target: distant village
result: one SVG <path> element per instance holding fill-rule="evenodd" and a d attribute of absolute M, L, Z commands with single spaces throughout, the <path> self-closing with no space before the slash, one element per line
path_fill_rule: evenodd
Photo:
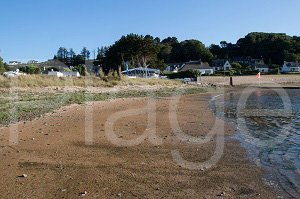
<path fill-rule="evenodd" d="M 247 71 L 247 74 L 243 74 L 241 71 L 239 75 L 249 75 L 249 70 L 253 74 L 259 72 L 263 74 L 275 74 L 300 73 L 300 62 L 289 62 L 285 61 L 281 68 L 273 68 L 264 63 L 263 59 L 253 59 L 250 57 L 238 57 L 232 60 L 222 59 L 215 59 L 210 62 L 212 63 L 204 62 L 200 60 L 191 61 L 183 63 L 168 63 L 163 71 L 158 69 L 141 67 L 131 68 L 126 69 L 122 71 L 123 74 L 132 78 L 137 77 L 146 78 L 158 78 L 166 74 L 173 73 L 178 73 L 186 71 L 195 71 L 204 76 L 215 75 L 215 76 L 220 75 L 229 74 L 228 72 L 235 68 L 234 66 L 238 65 L 243 67 L 244 71 Z M 26 73 L 22 72 L 21 68 L 28 66 L 34 66 L 39 68 L 39 74 L 61 77 L 80 77 L 81 75 L 78 71 L 74 71 L 74 67 L 73 69 L 72 66 L 68 66 L 62 62 L 54 59 L 49 60 L 44 62 L 39 62 L 35 60 L 30 60 L 26 63 L 22 63 L 18 61 L 9 61 L 7 64 L 8 72 L 4 72 L 4 76 L 11 77 L 21 75 Z M 95 65 L 95 60 L 93 59 L 91 60 L 86 60 L 84 65 L 89 74 L 99 75 L 99 70 L 102 70 L 100 65 Z"/>
<path fill-rule="evenodd" d="M 40 74 L 61 77 L 77 77 L 89 75 L 98 76 L 106 76 L 113 73 L 120 77 L 121 73 L 131 78 L 139 77 L 146 78 L 165 78 L 174 79 L 195 78 L 201 76 L 241 76 L 263 74 L 277 74 L 300 73 L 300 37 L 292 37 L 282 33 L 265 33 L 253 32 L 240 39 L 234 44 L 222 40 L 219 45 L 212 44 L 208 48 L 200 41 L 193 39 L 185 40 L 180 42 L 176 37 L 168 37 L 162 40 L 160 38 L 149 35 L 145 36 L 131 33 L 123 36 L 112 45 L 99 48 L 93 51 L 94 57 L 90 58 L 90 52 L 85 46 L 80 53 L 76 54 L 72 48 L 60 47 L 52 59 L 44 62 L 39 62 L 35 60 L 30 60 L 26 63 L 22 63 L 17 61 L 12 60 L 7 63 L 4 75 L 8 77 L 12 77 L 25 74 Z"/>

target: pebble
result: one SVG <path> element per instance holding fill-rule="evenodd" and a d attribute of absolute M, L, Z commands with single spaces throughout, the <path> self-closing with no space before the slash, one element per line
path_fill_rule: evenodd
<path fill-rule="evenodd" d="M 23 174 L 18 177 L 22 178 L 27 178 L 29 176 L 27 174 Z"/>
<path fill-rule="evenodd" d="M 81 197 L 85 197 L 87 195 L 87 191 L 79 193 L 80 198 Z"/>
<path fill-rule="evenodd" d="M 225 192 L 222 192 L 222 193 L 217 196 L 225 196 Z"/>
<path fill-rule="evenodd" d="M 120 193 L 116 195 L 119 197 L 122 197 L 122 194 Z"/>

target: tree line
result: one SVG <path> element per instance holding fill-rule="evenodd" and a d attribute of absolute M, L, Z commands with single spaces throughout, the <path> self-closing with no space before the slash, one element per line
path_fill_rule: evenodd
<path fill-rule="evenodd" d="M 291 37 L 283 33 L 268 33 L 255 32 L 247 34 L 244 38 L 240 38 L 236 43 L 237 44 L 228 43 L 225 41 L 220 42 L 220 45 L 212 44 L 209 48 L 215 58 L 222 58 L 232 60 L 236 57 L 250 57 L 256 59 L 263 59 L 266 64 L 273 65 L 282 65 L 284 61 L 300 61 L 300 36 L 295 36 Z"/>
<path fill-rule="evenodd" d="M 84 46 L 80 54 L 76 54 L 72 48 L 68 49 L 64 47 L 60 47 L 58 50 L 56 55 L 54 56 L 54 60 L 58 60 L 64 63 L 68 66 L 78 66 L 85 63 L 86 60 L 89 60 L 90 56 L 90 51 L 85 47 Z"/>
<path fill-rule="evenodd" d="M 199 40 L 192 39 L 179 42 L 176 37 L 168 37 L 162 40 L 160 38 L 149 35 L 144 36 L 136 34 L 130 34 L 123 36 L 111 46 L 104 46 L 97 49 L 97 57 L 94 63 L 95 66 L 101 66 L 105 72 L 113 70 L 117 70 L 122 66 L 124 70 L 126 64 L 130 67 L 147 67 L 164 69 L 167 63 L 178 63 L 187 62 L 191 60 L 201 60 L 206 62 L 210 62 L 214 59 L 227 59 L 231 61 L 238 57 L 250 57 L 254 59 L 263 59 L 267 65 L 282 65 L 284 61 L 300 61 L 300 37 L 296 36 L 291 36 L 281 33 L 269 33 L 253 32 L 240 39 L 235 43 L 229 43 L 221 40 L 220 44 L 213 44 L 207 47 Z M 90 52 L 87 48 L 83 48 L 80 54 L 76 55 L 72 49 L 68 50 L 64 47 L 60 47 L 55 58 L 69 65 L 76 66 L 83 63 L 90 58 Z"/>
<path fill-rule="evenodd" d="M 155 38 L 149 35 L 144 36 L 135 34 L 130 34 L 126 36 L 122 36 L 120 40 L 116 41 L 113 45 L 106 47 L 101 47 L 98 52 L 97 60 L 94 65 L 98 65 L 102 66 L 105 71 L 113 70 L 117 70 L 118 67 L 122 66 L 124 67 L 125 63 L 132 67 L 147 67 L 163 69 L 165 68 L 166 63 L 181 62 L 186 62 L 192 60 L 200 60 L 207 61 L 211 60 L 213 56 L 209 49 L 205 47 L 203 43 L 197 40 L 186 40 L 181 42 L 180 43 L 176 37 L 169 37 L 161 41 L 160 38 L 156 37 Z"/>

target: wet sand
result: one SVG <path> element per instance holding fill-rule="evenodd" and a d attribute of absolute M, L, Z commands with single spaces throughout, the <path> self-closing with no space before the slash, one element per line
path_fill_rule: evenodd
<path fill-rule="evenodd" d="M 209 169 L 197 170 L 188 169 L 181 165 L 176 163 L 171 152 L 177 149 L 186 161 L 198 163 L 208 160 L 212 157 L 216 147 L 216 140 L 218 136 L 224 136 L 221 129 L 214 129 L 215 137 L 203 145 L 180 141 L 171 127 L 169 119 L 169 114 L 171 98 L 156 98 L 156 139 L 147 137 L 140 145 L 123 147 L 114 145 L 110 140 L 105 128 L 112 115 L 120 116 L 122 111 L 144 108 L 148 100 L 144 98 L 133 99 L 120 99 L 111 101 L 90 103 L 86 106 L 82 105 L 72 105 L 53 112 L 29 122 L 22 122 L 0 129 L 0 154 L 3 159 L 0 163 L 1 173 L 1 198 L 77 198 L 81 192 L 86 192 L 85 198 L 275 198 L 272 188 L 262 183 L 263 171 L 248 160 L 244 149 L 240 147 L 240 143 L 229 138 L 235 131 L 229 124 L 225 124 L 225 148 L 221 159 Z M 190 135 L 205 138 L 217 120 L 208 107 L 210 94 L 183 96 L 179 102 L 177 114 L 180 127 L 186 133 Z M 145 130 L 152 131 L 153 127 L 148 128 L 147 114 L 142 114 L 118 118 L 114 131 L 118 140 L 136 140 Z M 85 137 L 92 141 L 87 146 Z M 27 177 L 17 177 L 25 173 Z M 88 113 L 86 119 L 84 113 Z"/>

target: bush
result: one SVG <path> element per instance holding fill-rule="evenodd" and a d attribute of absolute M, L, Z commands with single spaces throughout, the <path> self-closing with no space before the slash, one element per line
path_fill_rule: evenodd
<path fill-rule="evenodd" d="M 192 70 L 188 70 L 186 71 L 182 71 L 175 73 L 164 73 L 164 75 L 168 77 L 170 79 L 176 79 L 191 78 L 196 78 L 200 76 L 202 74 L 198 71 Z"/>
<path fill-rule="evenodd" d="M 243 70 L 242 73 L 242 75 L 256 75 L 260 72 L 257 70 Z"/>
<path fill-rule="evenodd" d="M 244 67 L 239 63 L 233 63 L 231 64 L 234 69 L 241 69 Z"/>
<path fill-rule="evenodd" d="M 0 56 L 0 74 L 2 74 L 6 71 L 3 61 L 3 60 Z"/>
<path fill-rule="evenodd" d="M 78 71 L 79 72 L 81 76 L 87 76 L 88 74 L 87 70 L 85 66 L 86 65 L 79 64 L 81 65 L 77 65 L 79 66 L 74 67 L 74 71 Z"/>
<path fill-rule="evenodd" d="M 23 66 L 19 68 L 20 71 L 28 74 L 39 74 L 41 72 L 39 67 L 32 65 L 28 66 Z"/>

